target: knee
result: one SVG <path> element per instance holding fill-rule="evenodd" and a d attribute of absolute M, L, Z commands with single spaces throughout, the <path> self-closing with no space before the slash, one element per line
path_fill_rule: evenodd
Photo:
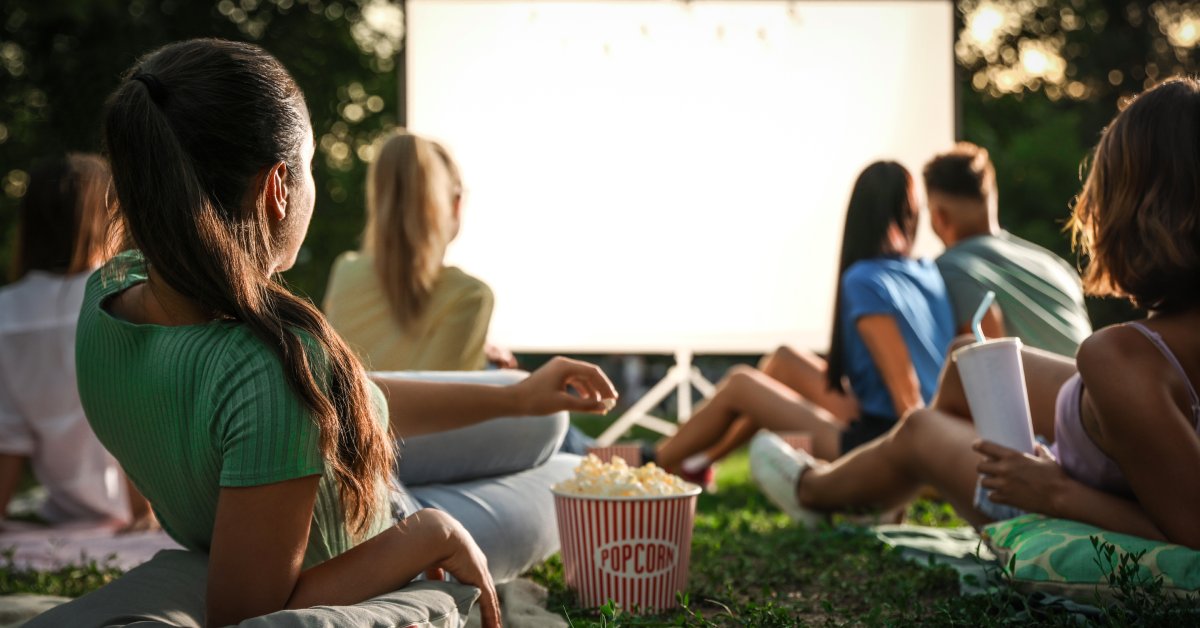
<path fill-rule="evenodd" d="M 728 391 L 745 387 L 748 381 L 754 376 L 753 373 L 758 373 L 757 369 L 746 365 L 739 364 L 730 368 L 722 379 L 717 385 L 717 393 L 720 394 L 724 391 Z"/>
<path fill-rule="evenodd" d="M 782 364 L 800 359 L 799 354 L 788 345 L 782 345 L 775 350 L 762 358 L 759 363 L 758 368 L 769 375 Z"/>
<path fill-rule="evenodd" d="M 906 414 L 885 436 L 891 443 L 894 449 L 905 451 L 918 451 L 924 447 L 930 430 L 936 428 L 935 424 L 939 418 L 930 409 L 919 409 Z"/>

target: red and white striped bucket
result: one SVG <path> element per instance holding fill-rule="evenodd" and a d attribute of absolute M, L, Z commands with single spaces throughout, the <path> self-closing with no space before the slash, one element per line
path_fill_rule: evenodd
<path fill-rule="evenodd" d="M 810 454 L 813 454 L 813 444 L 811 432 L 795 431 L 789 431 L 776 433 L 790 446 L 796 450 L 802 450 Z"/>
<path fill-rule="evenodd" d="M 642 460 L 641 445 L 637 443 L 615 443 L 608 446 L 591 446 L 587 448 L 587 453 L 591 455 L 595 455 L 601 462 L 610 463 L 614 457 L 619 457 L 623 459 L 629 467 L 636 467 L 641 466 Z"/>
<path fill-rule="evenodd" d="M 558 527 L 566 584 L 576 592 L 580 606 L 586 608 L 598 607 L 611 600 L 627 611 L 658 612 L 677 606 L 676 593 L 686 591 L 695 510 L 700 488 L 687 492 L 679 495 L 643 497 L 612 497 L 582 496 L 554 491 Z"/>

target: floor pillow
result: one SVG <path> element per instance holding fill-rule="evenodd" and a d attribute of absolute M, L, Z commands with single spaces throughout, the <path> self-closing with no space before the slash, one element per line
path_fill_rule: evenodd
<path fill-rule="evenodd" d="M 1182 546 L 1148 540 L 1129 535 L 1107 531 L 1084 523 L 1030 514 L 986 526 L 983 536 L 1003 565 L 1009 567 L 1014 585 L 1025 591 L 1042 591 L 1086 602 L 1112 600 L 1116 591 L 1109 583 L 1109 576 L 1118 566 L 1123 555 L 1133 556 L 1144 552 L 1137 562 L 1135 582 L 1150 583 L 1160 578 L 1164 592 L 1195 597 L 1200 586 L 1200 552 Z M 1110 556 L 1102 549 L 1109 544 L 1114 550 Z"/>

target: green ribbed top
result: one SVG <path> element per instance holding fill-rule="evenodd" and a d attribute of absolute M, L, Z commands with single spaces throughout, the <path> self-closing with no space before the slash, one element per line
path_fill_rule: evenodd
<path fill-rule="evenodd" d="M 257 486 L 313 475 L 321 476 L 304 563 L 307 568 L 339 554 L 355 545 L 346 530 L 340 497 L 319 450 L 319 431 L 305 405 L 288 385 L 280 359 L 243 324 L 225 320 L 185 326 L 138 325 L 116 318 L 101 307 L 110 297 L 146 279 L 145 263 L 139 254 L 129 251 L 118 256 L 89 278 L 76 336 L 78 387 L 87 417 L 99 439 L 118 460 L 137 488 L 149 499 L 164 529 L 185 548 L 208 553 L 220 488 Z M 381 392 L 372 384 L 370 388 L 376 415 L 386 422 L 387 412 Z M 367 539 L 391 525 L 386 507 L 381 507 Z"/>

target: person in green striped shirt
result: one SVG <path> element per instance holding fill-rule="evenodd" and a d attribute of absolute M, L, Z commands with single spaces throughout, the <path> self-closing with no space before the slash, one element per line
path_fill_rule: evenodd
<path fill-rule="evenodd" d="M 123 226 L 136 250 L 120 254 L 89 279 L 77 333 L 77 369 L 81 401 L 94 431 L 152 504 L 165 530 L 184 547 L 209 554 L 207 624 L 225 625 L 286 608 L 352 604 L 399 588 L 419 575 L 446 573 L 480 588 L 484 625 L 499 626 L 498 606 L 484 556 L 460 524 L 444 513 L 426 509 L 394 523 L 388 509 L 388 479 L 395 460 L 394 436 L 453 429 L 503 415 L 545 414 L 562 410 L 601 412 L 616 392 L 601 371 L 590 364 L 558 358 L 519 383 L 501 387 L 367 377 L 358 361 L 311 303 L 295 296 L 272 277 L 293 264 L 313 211 L 315 192 L 311 170 L 315 144 L 303 95 L 280 62 L 252 44 L 206 39 L 170 44 L 137 61 L 110 99 L 103 127 Z"/>

